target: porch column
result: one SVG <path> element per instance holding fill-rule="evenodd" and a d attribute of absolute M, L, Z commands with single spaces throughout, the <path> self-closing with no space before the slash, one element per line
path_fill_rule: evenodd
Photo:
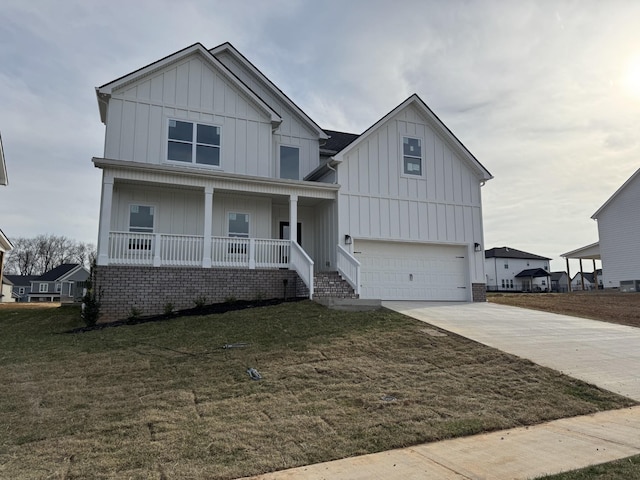
<path fill-rule="evenodd" d="M 569 258 L 567 257 L 565 257 L 567 270 L 568 282 L 568 292 L 570 293 L 572 292 L 571 279 L 569 264 Z"/>
<path fill-rule="evenodd" d="M 202 266 L 209 269 L 212 265 L 211 253 L 212 243 L 212 208 L 213 196 L 214 188 L 209 186 L 204 188 L 204 228 L 203 251 L 203 255 Z"/>
<path fill-rule="evenodd" d="M 599 287 L 598 284 L 598 277 L 597 272 L 595 259 L 592 259 L 593 265 L 593 274 L 595 286 L 595 290 L 597 291 Z"/>
<path fill-rule="evenodd" d="M 298 195 L 294 194 L 290 194 L 290 207 L 289 224 L 290 240 L 293 242 L 297 242 L 297 211 Z"/>
<path fill-rule="evenodd" d="M 105 172 L 103 176 L 101 201 L 99 227 L 98 246 L 97 265 L 108 265 L 109 261 L 109 256 L 108 251 L 111 213 L 113 194 L 114 179 L 112 175 Z"/>

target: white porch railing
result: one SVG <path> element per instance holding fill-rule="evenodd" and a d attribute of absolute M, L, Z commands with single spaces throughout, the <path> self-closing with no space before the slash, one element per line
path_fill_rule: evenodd
<path fill-rule="evenodd" d="M 202 266 L 204 258 L 204 236 L 121 232 L 109 232 L 109 263 L 115 265 L 191 266 Z M 212 237 L 211 248 L 211 266 L 216 267 L 259 268 L 289 268 L 290 240 L 219 237 Z"/>
<path fill-rule="evenodd" d="M 360 295 L 360 262 L 345 249 L 341 245 L 337 245 L 337 269 L 340 274 L 354 290 L 357 295 Z"/>
<path fill-rule="evenodd" d="M 309 298 L 312 299 L 314 291 L 314 262 L 296 242 L 292 241 L 290 242 L 291 248 L 291 254 L 290 263 L 292 268 L 295 269 L 299 276 L 308 288 L 309 290 Z"/>

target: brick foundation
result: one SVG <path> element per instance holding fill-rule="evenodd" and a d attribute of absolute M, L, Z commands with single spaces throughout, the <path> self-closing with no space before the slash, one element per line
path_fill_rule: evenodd
<path fill-rule="evenodd" d="M 486 284 L 482 283 L 472 283 L 472 298 L 473 302 L 486 302 Z"/>
<path fill-rule="evenodd" d="M 215 268 L 120 266 L 97 266 L 95 279 L 96 287 L 103 293 L 100 318 L 100 322 L 107 322 L 127 318 L 131 313 L 131 309 L 135 308 L 143 315 L 164 313 L 165 306 L 170 302 L 175 309 L 193 308 L 195 299 L 205 296 L 207 304 L 224 302 L 230 298 L 241 300 L 284 298 L 286 281 L 286 298 L 308 296 L 308 290 L 295 271 L 287 270 L 237 269 Z"/>

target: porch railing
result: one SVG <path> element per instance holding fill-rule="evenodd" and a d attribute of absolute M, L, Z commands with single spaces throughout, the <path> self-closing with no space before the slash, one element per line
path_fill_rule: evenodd
<path fill-rule="evenodd" d="M 341 245 L 337 245 L 337 269 L 340 274 L 354 290 L 357 295 L 360 295 L 360 270 L 361 272 L 360 262 L 345 249 Z"/>
<path fill-rule="evenodd" d="M 110 232 L 109 241 L 109 263 L 115 265 L 189 266 L 202 266 L 204 259 L 204 237 L 202 236 L 124 232 Z M 289 268 L 291 249 L 289 240 L 222 237 L 212 237 L 211 246 L 211 266 L 216 267 L 261 268 Z"/>
<path fill-rule="evenodd" d="M 314 292 L 314 262 L 296 242 L 292 241 L 290 242 L 291 248 L 291 257 L 290 262 L 292 269 L 295 269 L 299 276 L 308 288 L 309 292 L 309 298 L 312 299 Z"/>

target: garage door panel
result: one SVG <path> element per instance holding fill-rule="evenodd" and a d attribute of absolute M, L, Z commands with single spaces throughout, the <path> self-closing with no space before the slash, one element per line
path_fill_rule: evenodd
<path fill-rule="evenodd" d="M 385 300 L 431 300 L 462 301 L 469 300 L 466 246 L 435 245 L 361 240 L 354 243 L 356 256 L 361 263 L 362 283 L 361 294 L 362 298 L 379 298 Z"/>

